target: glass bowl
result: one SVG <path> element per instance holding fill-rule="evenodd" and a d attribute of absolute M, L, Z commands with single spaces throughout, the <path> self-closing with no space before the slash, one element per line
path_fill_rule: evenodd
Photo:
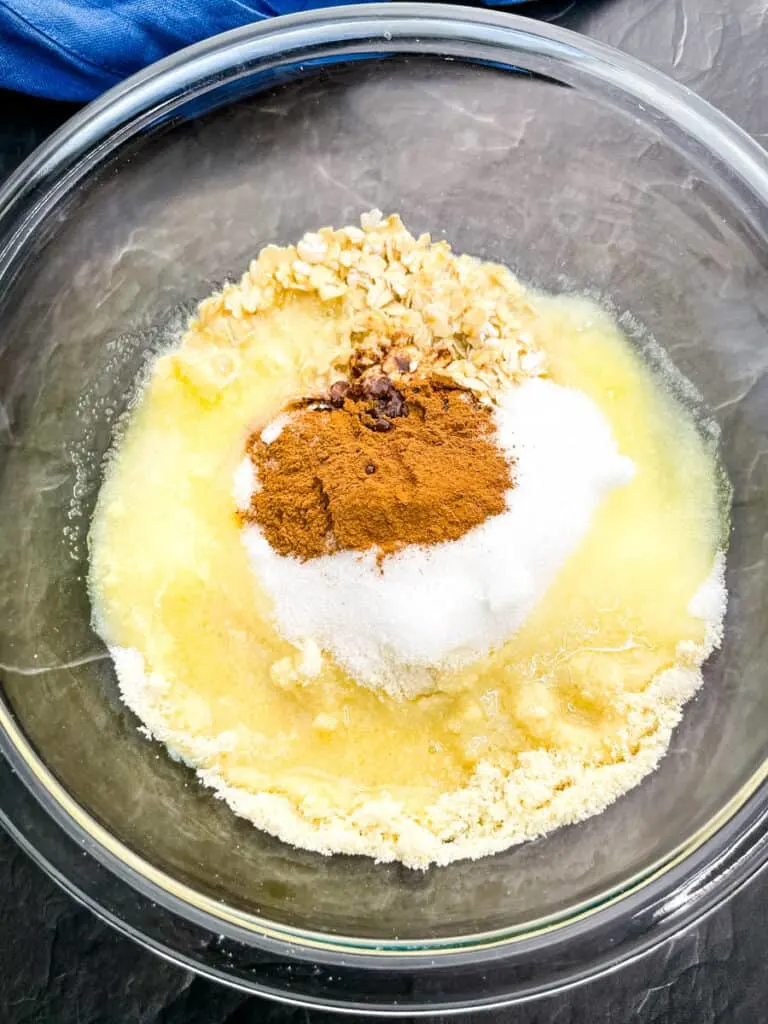
<path fill-rule="evenodd" d="M 765 860 L 768 727 L 765 536 L 768 495 L 768 158 L 747 136 L 691 92 L 607 46 L 523 18 L 442 6 L 404 4 L 345 8 L 284 18 L 217 37 L 147 69 L 81 112 L 30 158 L 0 193 L 0 718 L 2 818 L 15 837 L 61 884 L 122 930 L 180 964 L 232 985 L 298 1004 L 416 1015 L 532 999 L 614 968 L 679 930 L 732 894 Z M 372 206 L 401 213 L 412 230 L 445 234 L 459 250 L 506 263 L 536 287 L 596 294 L 616 311 L 640 347 L 654 335 L 699 390 L 722 430 L 722 451 L 735 491 L 728 580 L 731 594 L 724 650 L 707 665 L 705 688 L 688 711 L 659 770 L 600 816 L 494 857 L 421 872 L 353 857 L 324 857 L 288 847 L 237 818 L 184 768 L 138 734 L 136 721 L 119 700 L 110 661 L 89 623 L 86 535 L 106 450 L 142 367 L 200 298 L 241 269 L 266 242 L 286 243 L 316 225 L 348 223 Z"/>

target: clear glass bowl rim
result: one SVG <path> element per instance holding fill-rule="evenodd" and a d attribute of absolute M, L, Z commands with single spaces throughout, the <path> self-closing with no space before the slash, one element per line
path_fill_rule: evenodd
<path fill-rule="evenodd" d="M 4 709 L 0 709 L 0 745 L 10 770 L 3 767 L 0 821 L 35 860 L 61 885 L 119 929 L 175 962 L 231 985 L 301 1005 L 321 1005 L 358 1013 L 444 1013 L 473 1007 L 519 1003 L 581 983 L 633 959 L 711 911 L 741 888 L 768 861 L 768 801 L 764 782 L 768 769 L 765 765 L 714 821 L 667 859 L 607 898 L 564 918 L 557 926 L 514 935 L 478 936 L 455 943 L 388 944 L 386 950 L 361 941 L 299 931 L 252 920 L 250 928 L 187 902 L 171 879 L 166 886 L 126 862 L 139 860 L 115 842 L 102 842 L 101 828 L 84 813 L 73 816 L 55 795 L 56 784 Z M 768 155 L 749 136 L 698 96 L 660 73 L 606 45 L 559 28 L 510 14 L 424 3 L 386 3 L 313 11 L 269 20 L 219 35 L 182 51 L 129 78 L 76 115 L 44 143 L 0 188 L 0 288 L 13 277 L 14 260 L 25 242 L 58 199 L 111 151 L 168 113 L 176 105 L 239 77 L 318 57 L 340 59 L 353 54 L 417 53 L 469 60 L 492 56 L 497 65 L 553 73 L 570 84 L 595 85 L 663 118 L 722 168 L 722 188 L 760 235 L 768 237 Z M 620 930 L 608 949 L 568 971 L 568 977 L 546 977 L 485 999 L 404 1008 L 292 996 L 263 982 L 231 976 L 142 929 L 141 900 L 157 903 L 206 936 L 224 935 L 287 960 L 309 959 L 336 969 L 369 967 L 401 975 L 433 967 L 437 955 L 440 968 L 540 956 L 599 930 Z M 107 868 L 114 887 L 130 886 L 140 900 L 131 912 L 111 910 L 102 875 L 94 885 L 69 877 L 56 840 L 36 841 L 28 824 L 31 815 L 50 816 L 59 828 L 62 844 L 71 839 Z"/>

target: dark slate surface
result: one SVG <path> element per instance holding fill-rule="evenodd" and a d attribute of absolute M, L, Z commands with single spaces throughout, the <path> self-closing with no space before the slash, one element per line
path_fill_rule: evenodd
<path fill-rule="evenodd" d="M 284 1008 L 213 985 L 160 960 L 111 930 L 56 887 L 4 834 L 0 833 L 0 1024 L 263 1024 L 339 1020 L 324 1014 Z M 593 984 L 529 1007 L 461 1019 L 528 1024 L 709 1024 L 760 1024 L 768 1019 L 768 973 L 764 951 L 768 942 L 768 878 L 759 878 L 709 919 L 641 961 Z M 531 11 L 604 40 L 650 62 L 704 95 L 761 141 L 768 140 L 768 4 L 761 0 L 547 0 L 530 5 Z M 34 101 L 0 92 L 0 178 L 6 174 L 73 110 L 63 105 Z"/>

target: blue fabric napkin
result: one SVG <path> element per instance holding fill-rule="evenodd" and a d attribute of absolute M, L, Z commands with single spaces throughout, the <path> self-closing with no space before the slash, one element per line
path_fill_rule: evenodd
<path fill-rule="evenodd" d="M 315 8 L 336 6 L 345 0 L 0 0 L 0 87 L 63 100 L 88 101 L 142 67 L 185 46 L 223 31 L 274 16 Z M 501 4 L 516 4 L 522 0 L 492 0 Z"/>

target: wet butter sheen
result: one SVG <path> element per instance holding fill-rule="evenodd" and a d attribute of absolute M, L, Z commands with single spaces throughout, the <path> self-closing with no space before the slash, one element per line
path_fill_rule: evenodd
<path fill-rule="evenodd" d="M 598 811 L 655 766 L 720 624 L 690 614 L 691 598 L 711 573 L 718 547 L 721 512 L 715 461 L 686 413 L 661 388 L 607 314 L 586 299 L 538 297 L 527 328 L 546 355 L 553 380 L 587 393 L 610 421 L 620 451 L 636 464 L 633 482 L 612 492 L 597 511 L 585 538 L 517 635 L 491 654 L 446 677 L 439 692 L 401 702 L 358 686 L 326 657 L 315 678 L 300 680 L 292 670 L 298 654 L 271 626 L 270 605 L 244 557 L 231 484 L 249 433 L 266 423 L 296 394 L 307 392 L 332 361 L 338 344 L 334 319 L 317 299 L 299 296 L 253 321 L 247 344 L 220 349 L 198 336 L 156 361 L 104 482 L 91 533 L 91 587 L 97 627 L 109 644 L 144 656 L 122 672 L 124 697 L 154 733 L 204 774 L 239 812 L 290 841 L 326 852 L 346 850 L 417 865 L 481 855 Z M 664 687 L 648 688 L 665 670 L 674 670 Z"/>

